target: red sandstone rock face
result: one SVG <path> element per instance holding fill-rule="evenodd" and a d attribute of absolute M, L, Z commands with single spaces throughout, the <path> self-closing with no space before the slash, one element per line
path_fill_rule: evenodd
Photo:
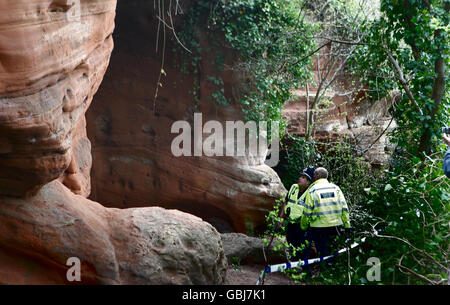
<path fill-rule="evenodd" d="M 108 63 L 113 44 L 111 35 L 114 27 L 115 1 L 37 1 L 19 0 L 2 2 L 2 10 L 0 14 L 0 160 L 0 194 L 15 196 L 32 195 L 44 184 L 61 176 L 71 164 L 66 182 L 76 192 L 87 196 L 89 192 L 89 175 L 90 159 L 86 157 L 89 147 L 84 128 L 84 114 L 91 102 L 92 98 L 101 82 Z"/>
<path fill-rule="evenodd" d="M 351 139 L 361 154 L 374 166 L 386 165 L 390 156 L 389 150 L 391 145 L 387 134 L 396 127 L 396 123 L 392 120 L 387 110 L 392 106 L 395 95 L 372 103 L 363 97 L 363 92 L 356 89 L 358 85 L 352 84 L 352 75 L 340 73 L 333 84 L 325 93 L 315 110 L 314 123 L 315 127 L 313 136 L 317 139 L 342 139 L 346 137 Z M 288 121 L 288 133 L 303 136 L 306 132 L 307 120 L 307 105 L 311 106 L 317 91 L 319 74 L 324 75 L 328 72 L 327 68 L 332 65 L 326 63 L 330 59 L 327 47 L 321 51 L 320 61 L 316 58 L 312 74 L 317 86 L 311 85 L 307 93 L 306 88 L 301 88 L 294 92 L 294 98 L 284 105 L 283 116 Z M 387 132 L 381 134 L 386 128 Z M 329 75 L 334 75 L 332 70 Z M 309 94 L 309 103 L 307 100 Z"/>
<path fill-rule="evenodd" d="M 86 136 L 86 121 L 84 115 L 103 78 L 113 46 L 111 34 L 113 30 L 116 0 L 16 0 L 12 1 L 0 0 L 0 23 L 0 284 L 55 284 L 68 283 L 66 276 L 68 257 L 78 257 L 81 262 L 81 284 L 223 284 L 226 263 L 219 235 L 212 226 L 189 214 L 157 208 L 129 209 L 109 209 L 85 198 L 90 191 L 89 174 L 91 164 L 90 143 Z"/>
<path fill-rule="evenodd" d="M 33 199 L 0 198 L 0 284 L 69 284 L 66 275 L 69 268 L 66 264 L 70 257 L 80 258 L 81 264 L 81 284 L 222 284 L 225 277 L 226 262 L 219 235 L 213 227 L 200 219 L 191 215 L 174 210 L 165 210 L 161 208 L 118 209 L 106 208 L 99 204 L 72 193 L 57 180 L 45 185 Z"/>
<path fill-rule="evenodd" d="M 264 217 L 273 206 L 275 199 L 282 197 L 286 191 L 276 173 L 264 163 L 265 156 L 253 158 L 249 157 L 175 157 L 171 151 L 171 142 L 178 134 L 171 134 L 171 125 L 178 120 L 186 120 L 193 126 L 193 112 L 202 112 L 203 121 L 216 120 L 224 124 L 226 120 L 243 120 L 243 115 L 238 104 L 234 102 L 229 106 L 216 106 L 209 97 L 216 89 L 207 76 L 221 77 L 224 81 L 226 97 L 231 98 L 239 83 L 238 78 L 230 71 L 217 72 L 215 51 L 204 36 L 199 34 L 202 51 L 201 74 L 196 76 L 183 74 L 177 66 L 185 60 L 190 63 L 190 54 L 175 53 L 171 51 L 175 45 L 167 40 L 164 68 L 167 75 L 163 76 L 154 109 L 154 96 L 162 59 L 162 31 L 160 35 L 159 49 L 156 53 L 157 20 L 152 2 L 130 0 L 118 3 L 118 14 L 116 20 L 115 47 L 107 73 L 93 104 L 87 113 L 88 134 L 92 144 L 93 165 L 92 172 L 92 199 L 114 207 L 130 207 L 155 205 L 177 209 L 194 214 L 212 223 L 222 231 L 247 232 L 254 229 L 265 230 Z M 225 62 L 232 65 L 234 58 L 231 52 L 225 55 Z M 196 87 L 194 82 L 198 83 L 198 103 L 191 92 Z"/>

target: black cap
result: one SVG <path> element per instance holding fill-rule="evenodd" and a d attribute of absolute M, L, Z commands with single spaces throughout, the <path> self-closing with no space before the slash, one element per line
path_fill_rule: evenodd
<path fill-rule="evenodd" d="M 314 167 L 310 166 L 306 168 L 300 173 L 300 176 L 303 175 L 307 177 L 310 181 L 313 181 L 314 173 Z"/>

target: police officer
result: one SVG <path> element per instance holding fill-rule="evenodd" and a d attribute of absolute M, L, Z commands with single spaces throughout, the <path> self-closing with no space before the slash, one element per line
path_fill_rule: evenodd
<path fill-rule="evenodd" d="M 301 172 L 297 183 L 292 186 L 288 194 L 287 199 L 287 203 L 284 209 L 284 211 L 288 218 L 286 237 L 287 242 L 291 244 L 295 247 L 300 247 L 304 243 L 306 231 L 301 229 L 300 222 L 301 217 L 303 213 L 304 205 L 304 198 L 305 192 L 311 184 L 313 180 L 314 174 L 314 167 L 310 167 L 306 168 Z M 300 253 L 297 253 L 293 258 L 294 262 L 300 258 Z"/>
<path fill-rule="evenodd" d="M 304 231 L 310 227 L 312 239 L 320 256 L 326 256 L 330 254 L 329 243 L 339 234 L 338 227 L 343 227 L 350 230 L 350 222 L 348 208 L 345 198 L 340 188 L 327 180 L 328 176 L 328 171 L 322 167 L 318 167 L 314 173 L 314 181 L 305 194 L 304 201 L 305 206 L 301 220 L 301 227 Z"/>

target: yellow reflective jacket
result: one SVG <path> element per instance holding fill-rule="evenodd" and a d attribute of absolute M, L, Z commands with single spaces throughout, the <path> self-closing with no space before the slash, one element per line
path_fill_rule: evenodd
<path fill-rule="evenodd" d="M 292 213 L 297 214 L 298 212 L 295 206 L 297 205 L 297 199 L 299 192 L 299 185 L 297 184 L 293 184 L 290 189 L 287 195 L 286 199 L 287 203 L 285 206 L 285 210 L 284 211 L 286 216 L 289 208 L 290 209 L 290 213 L 289 216 L 292 220 L 291 215 Z"/>
<path fill-rule="evenodd" d="M 298 184 L 293 184 L 288 194 L 287 199 L 287 203 L 285 207 L 285 214 L 287 214 L 287 210 L 289 207 L 290 211 L 289 218 L 292 221 L 298 220 L 303 214 L 303 210 L 305 206 L 304 203 L 304 198 L 306 194 L 306 191 L 302 193 L 302 194 L 299 199 L 298 196 L 299 192 L 300 194 L 300 188 Z"/>
<path fill-rule="evenodd" d="M 319 179 L 313 183 L 305 193 L 304 202 L 304 209 L 301 221 L 301 228 L 304 230 L 308 229 L 308 225 L 312 227 L 330 227 L 344 225 L 345 228 L 350 228 L 350 222 L 348 208 L 345 198 L 340 188 L 336 185 L 327 181 L 327 179 Z"/>

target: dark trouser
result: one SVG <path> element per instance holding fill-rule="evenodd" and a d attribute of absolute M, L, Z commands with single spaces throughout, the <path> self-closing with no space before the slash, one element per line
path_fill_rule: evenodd
<path fill-rule="evenodd" d="M 305 231 L 301 230 L 300 224 L 298 223 L 288 223 L 287 227 L 286 238 L 287 242 L 294 246 L 294 247 L 298 247 L 304 243 L 305 239 Z"/>
<path fill-rule="evenodd" d="M 329 227 L 325 228 L 311 228 L 311 236 L 313 240 L 317 250 L 319 257 L 324 257 L 330 255 L 330 245 L 335 239 L 339 234 L 337 227 Z M 330 262 L 334 261 L 334 257 L 328 261 Z"/>
<path fill-rule="evenodd" d="M 310 243 L 311 239 L 310 235 L 309 230 L 306 231 L 302 230 L 299 223 L 289 223 L 287 226 L 287 231 L 286 238 L 287 242 L 295 247 L 299 247 L 307 241 Z M 310 244 L 306 246 L 304 250 L 296 253 L 296 255 L 292 259 L 292 261 L 305 260 L 309 258 Z M 309 266 L 306 266 L 307 273 L 310 273 Z"/>

